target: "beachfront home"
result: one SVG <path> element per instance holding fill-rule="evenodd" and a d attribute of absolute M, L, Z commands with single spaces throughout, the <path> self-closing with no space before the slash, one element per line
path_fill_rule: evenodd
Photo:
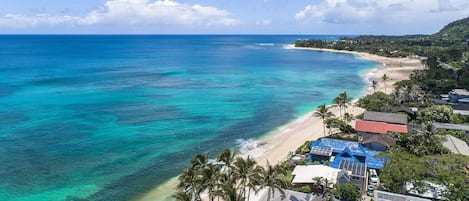
<path fill-rule="evenodd" d="M 339 168 L 340 162 L 344 160 L 356 162 L 365 163 L 368 168 L 379 169 L 383 168 L 386 158 L 376 157 L 381 151 L 370 150 L 362 145 L 355 141 L 349 141 L 337 139 L 327 138 L 322 138 L 313 142 L 310 146 L 311 150 L 316 149 L 315 147 L 319 147 L 328 148 L 332 150 L 332 154 L 330 166 L 334 168 Z M 313 157 L 310 154 L 309 157 Z"/>
<path fill-rule="evenodd" d="M 365 111 L 364 115 L 362 120 L 356 120 L 355 124 L 355 128 L 357 135 L 361 136 L 365 134 L 388 134 L 389 132 L 404 133 L 408 133 L 407 119 L 407 115 L 401 114 L 379 112 Z"/>
<path fill-rule="evenodd" d="M 383 134 L 371 134 L 365 133 L 361 138 L 360 143 L 365 147 L 372 150 L 383 151 L 384 151 L 390 147 L 396 145 L 396 141 L 392 136 Z"/>
<path fill-rule="evenodd" d="M 317 178 L 327 179 L 329 183 L 328 187 L 332 187 L 335 183 L 336 185 L 339 175 L 342 176 L 342 170 L 323 165 L 296 165 L 292 173 L 293 178 L 292 183 L 293 185 L 297 185 L 301 186 L 304 185 L 315 186 L 317 181 L 316 177 Z"/>
<path fill-rule="evenodd" d="M 357 133 L 358 136 L 361 136 L 365 134 L 388 134 L 389 132 L 402 133 L 407 133 L 408 131 L 408 126 L 406 125 L 394 124 L 382 122 L 369 121 L 361 120 L 356 120 L 355 125 L 355 129 Z"/>
<path fill-rule="evenodd" d="M 366 179 L 367 175 L 366 171 L 367 167 L 365 163 L 351 161 L 345 160 L 341 160 L 338 169 L 344 170 L 348 172 L 348 174 L 338 178 L 338 184 L 342 184 L 350 182 L 359 188 L 362 193 L 366 190 Z"/>
<path fill-rule="evenodd" d="M 365 111 L 363 116 L 363 120 L 369 121 L 380 122 L 389 123 L 394 124 L 405 125 L 408 123 L 407 116 L 402 114 L 392 113 L 383 112 Z"/>
<path fill-rule="evenodd" d="M 450 103 L 454 103 L 469 104 L 469 91 L 465 89 L 454 89 L 448 93 L 448 100 Z"/>

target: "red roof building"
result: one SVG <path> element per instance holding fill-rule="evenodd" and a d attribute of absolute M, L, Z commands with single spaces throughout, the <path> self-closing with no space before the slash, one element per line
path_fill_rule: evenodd
<path fill-rule="evenodd" d="M 393 124 L 383 122 L 379 122 L 362 120 L 356 120 L 355 129 L 355 130 L 359 132 L 371 133 L 382 134 L 386 134 L 389 132 L 408 133 L 408 129 L 407 125 Z"/>

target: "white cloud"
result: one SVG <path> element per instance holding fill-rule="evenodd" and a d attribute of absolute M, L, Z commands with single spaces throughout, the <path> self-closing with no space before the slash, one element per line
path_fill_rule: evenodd
<path fill-rule="evenodd" d="M 263 19 L 265 20 L 256 21 L 256 25 L 270 25 L 271 24 L 271 20 L 267 19 Z"/>
<path fill-rule="evenodd" d="M 64 25 L 84 25 L 105 24 L 128 25 L 153 25 L 166 24 L 189 25 L 204 25 L 208 26 L 215 25 L 223 25 L 225 26 L 238 24 L 239 20 L 232 18 L 230 12 L 218 8 L 209 6 L 184 4 L 169 0 L 108 0 L 101 9 L 91 11 L 86 16 L 73 16 L 41 14 L 36 15 L 8 14 L 0 17 L 0 27 L 15 27 L 19 28 L 26 27 Z"/>
<path fill-rule="evenodd" d="M 309 4 L 295 14 L 294 18 L 299 21 L 307 21 L 324 22 L 333 24 L 358 23 L 373 21 L 379 21 L 385 19 L 390 20 L 405 21 L 411 19 L 425 19 L 425 16 L 437 12 L 457 12 L 461 14 L 469 13 L 469 1 L 465 0 L 376 0 L 372 1 L 368 0 L 324 0 L 316 4 Z"/>

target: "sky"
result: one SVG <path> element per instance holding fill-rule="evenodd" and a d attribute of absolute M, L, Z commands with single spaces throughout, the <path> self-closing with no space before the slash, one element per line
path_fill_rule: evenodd
<path fill-rule="evenodd" d="M 469 0 L 464 0 L 0 0 L 0 34 L 323 34 L 346 35 L 368 34 L 389 35 L 418 34 L 430 34 L 436 32 L 449 22 L 469 16 Z"/>

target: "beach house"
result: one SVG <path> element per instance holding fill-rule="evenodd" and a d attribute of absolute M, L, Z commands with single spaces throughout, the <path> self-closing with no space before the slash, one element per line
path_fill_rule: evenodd
<path fill-rule="evenodd" d="M 383 134 L 370 134 L 366 133 L 361 137 L 360 144 L 361 144 L 365 147 L 372 150 L 383 151 L 384 151 L 390 147 L 396 145 L 396 141 L 392 136 Z"/>
<path fill-rule="evenodd" d="M 363 163 L 343 160 L 340 164 L 338 168 L 335 168 L 324 165 L 297 165 L 293 171 L 292 174 L 293 177 L 292 184 L 296 186 L 310 186 L 313 192 L 322 192 L 321 188 L 332 188 L 334 184 L 338 184 L 352 183 L 358 187 L 363 192 L 365 188 L 366 184 L 366 165 Z M 324 186 L 326 179 L 327 181 L 327 186 Z M 317 182 L 322 182 L 318 185 Z"/>
<path fill-rule="evenodd" d="M 407 115 L 391 113 L 381 112 L 366 111 L 363 116 L 363 119 L 356 120 L 355 124 L 355 128 L 357 135 L 362 136 L 365 134 L 388 134 L 389 132 L 404 133 L 408 133 L 407 120 Z"/>
<path fill-rule="evenodd" d="M 355 141 L 349 141 L 337 139 L 327 138 L 321 138 L 310 145 L 311 150 L 316 150 L 316 147 L 321 147 L 331 151 L 331 156 L 329 159 L 331 167 L 335 168 L 339 168 L 341 161 L 343 160 L 362 163 L 366 164 L 366 167 L 375 169 L 379 169 L 383 168 L 385 163 L 386 159 L 381 157 L 376 157 L 381 151 L 371 150 L 363 146 Z M 311 153 L 307 156 L 315 160 L 315 154 Z"/>
<path fill-rule="evenodd" d="M 342 170 L 324 165 L 296 165 L 292 173 L 293 178 L 292 180 L 292 184 L 301 186 L 304 185 L 314 186 L 317 185 L 318 180 L 316 179 L 321 178 L 328 181 L 329 183 L 327 187 L 331 187 L 335 184 L 337 184 L 338 177 L 343 175 L 345 173 Z"/>

